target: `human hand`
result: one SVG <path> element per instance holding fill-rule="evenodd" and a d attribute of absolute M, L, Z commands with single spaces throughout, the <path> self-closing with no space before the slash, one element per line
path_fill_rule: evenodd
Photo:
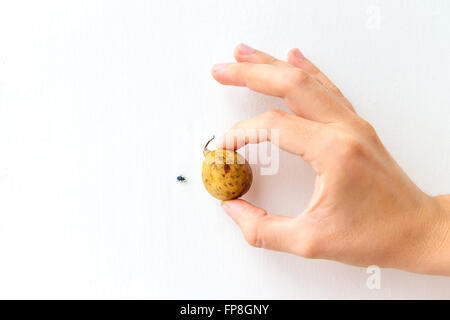
<path fill-rule="evenodd" d="M 253 246 L 282 251 L 310 258 L 330 259 L 358 266 L 375 265 L 402 269 L 415 272 L 450 275 L 450 199 L 446 196 L 432 198 L 421 191 L 400 168 L 385 148 L 371 125 L 356 114 L 354 108 L 333 83 L 297 49 L 290 50 L 286 62 L 241 44 L 234 51 L 237 63 L 218 64 L 213 67 L 212 74 L 217 81 L 226 85 L 245 86 L 254 91 L 283 98 L 286 104 L 293 114 L 275 109 L 237 123 L 225 134 L 223 148 L 230 147 L 225 141 L 234 141 L 233 149 L 238 149 L 248 143 L 257 143 L 265 139 L 270 140 L 271 129 L 279 129 L 279 147 L 302 158 L 311 165 L 317 174 L 313 196 L 307 208 L 296 217 L 288 217 L 271 214 L 243 200 L 232 200 L 223 202 L 223 208 L 240 227 L 246 240 Z M 255 133 L 262 129 L 267 132 L 267 137 L 258 137 L 257 141 L 250 141 L 247 132 Z"/>

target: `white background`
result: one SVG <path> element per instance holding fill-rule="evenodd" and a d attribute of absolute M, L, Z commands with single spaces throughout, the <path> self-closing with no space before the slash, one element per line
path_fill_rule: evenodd
<path fill-rule="evenodd" d="M 308 260 L 289 255 L 252 248 L 245 243 L 239 230 L 203 188 L 200 171 L 203 145 L 212 134 L 220 135 L 235 122 L 274 107 L 285 108 L 281 100 L 265 97 L 242 88 L 222 87 L 211 78 L 210 69 L 213 63 L 231 61 L 233 47 L 242 41 L 281 58 L 293 47 L 298 47 L 330 76 L 354 104 L 359 113 L 374 125 L 385 144 L 404 169 L 421 188 L 433 195 L 450 192 L 450 1 L 445 1 L 185 1 L 2 1 L 0 5 L 0 298 L 450 298 L 450 278 L 419 275 L 393 270 L 382 270 L 381 290 L 366 289 L 366 270 L 328 261 Z M 273 212 L 294 216 L 306 206 L 312 192 L 314 172 L 300 159 L 282 152 L 280 173 L 275 176 L 257 176 L 246 199 Z M 179 185 L 175 179 L 180 172 L 190 181 Z"/>

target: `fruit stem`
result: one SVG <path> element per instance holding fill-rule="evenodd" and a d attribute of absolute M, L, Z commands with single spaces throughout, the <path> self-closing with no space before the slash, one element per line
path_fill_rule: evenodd
<path fill-rule="evenodd" d="M 207 147 L 211 141 L 215 138 L 215 135 L 213 135 L 213 136 L 206 144 L 203 151 L 204 156 L 206 157 L 206 155 L 211 151 L 207 149 Z"/>

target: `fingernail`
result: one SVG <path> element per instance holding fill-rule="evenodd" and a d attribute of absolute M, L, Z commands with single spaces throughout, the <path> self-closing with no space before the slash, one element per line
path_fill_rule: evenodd
<path fill-rule="evenodd" d="M 237 215 L 239 215 L 239 212 L 244 210 L 245 208 L 242 201 L 237 199 L 233 199 L 235 200 L 230 200 L 222 201 L 221 205 L 228 215 L 232 216 Z"/>
<path fill-rule="evenodd" d="M 227 201 L 221 201 L 221 206 L 227 214 L 227 215 L 231 216 L 231 212 L 230 207 Z"/>
<path fill-rule="evenodd" d="M 228 64 L 229 63 L 218 63 L 213 66 L 213 71 L 216 72 L 220 72 L 224 70 Z"/>
<path fill-rule="evenodd" d="M 294 51 L 294 53 L 296 57 L 296 58 L 300 60 L 305 58 L 305 57 L 301 51 L 297 48 Z"/>
<path fill-rule="evenodd" d="M 239 47 L 239 53 L 243 55 L 246 55 L 253 54 L 255 51 L 256 50 L 247 45 L 243 43 L 241 43 Z"/>

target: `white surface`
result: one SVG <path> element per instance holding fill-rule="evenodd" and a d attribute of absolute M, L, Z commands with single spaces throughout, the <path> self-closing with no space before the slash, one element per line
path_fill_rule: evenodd
<path fill-rule="evenodd" d="M 203 188 L 200 175 L 203 143 L 214 133 L 221 134 L 235 122 L 273 107 L 284 107 L 281 100 L 261 96 L 242 88 L 221 87 L 209 76 L 212 63 L 232 60 L 232 48 L 241 41 L 283 58 L 290 47 L 298 47 L 327 73 L 351 100 L 360 114 L 373 123 L 389 150 L 418 185 L 431 194 L 450 193 L 450 41 L 450 1 L 196 1 L 1 1 L 0 6 L 0 298 L 450 298 L 450 278 L 417 275 L 393 270 L 382 270 L 381 290 L 367 290 L 365 270 L 327 261 L 312 261 L 285 254 L 255 249 L 248 246 L 235 226 Z M 312 191 L 314 174 L 301 160 L 284 153 L 281 160 L 282 170 L 278 176 L 257 177 L 247 199 L 274 212 L 293 215 L 306 206 Z M 176 184 L 176 176 L 182 172 L 190 181 L 186 184 Z M 379 29 L 373 19 L 378 9 L 380 13 Z"/>

